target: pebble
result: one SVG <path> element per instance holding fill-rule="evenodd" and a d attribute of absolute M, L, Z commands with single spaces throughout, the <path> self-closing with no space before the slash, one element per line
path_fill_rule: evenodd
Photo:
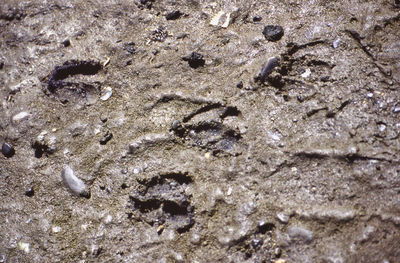
<path fill-rule="evenodd" d="M 61 227 L 57 226 L 53 226 L 52 228 L 52 232 L 55 233 L 57 233 L 61 231 L 62 230 Z"/>
<path fill-rule="evenodd" d="M 25 195 L 29 197 L 33 197 L 35 192 L 34 193 L 34 189 L 35 188 L 31 187 L 29 189 L 25 191 Z"/>
<path fill-rule="evenodd" d="M 202 54 L 196 52 L 192 52 L 191 54 L 182 58 L 185 61 L 187 61 L 190 67 L 195 68 L 195 69 L 199 67 L 204 66 L 205 62 L 205 61 Z"/>
<path fill-rule="evenodd" d="M 101 145 L 105 145 L 106 143 L 112 139 L 113 135 L 110 131 L 106 131 L 106 133 L 104 135 L 99 141 Z"/>
<path fill-rule="evenodd" d="M 254 16 L 253 18 L 253 22 L 258 22 L 262 20 L 262 17 L 260 16 Z"/>
<path fill-rule="evenodd" d="M 399 106 L 400 103 L 397 103 L 394 108 L 393 111 L 393 113 L 399 113 L 400 111 L 400 104 Z"/>
<path fill-rule="evenodd" d="M 259 76 L 259 80 L 262 82 L 264 82 L 266 79 L 272 72 L 275 67 L 279 66 L 279 61 L 277 57 L 272 57 L 268 59 L 268 60 L 263 67 Z"/>
<path fill-rule="evenodd" d="M 18 122 L 23 120 L 29 117 L 30 115 L 30 113 L 26 112 L 21 112 L 17 114 L 12 117 L 13 122 Z"/>
<path fill-rule="evenodd" d="M 309 211 L 297 211 L 296 213 L 302 217 L 303 218 L 311 220 L 313 219 L 322 221 L 322 222 L 330 220 L 337 222 L 346 222 L 351 220 L 355 218 L 356 214 L 357 213 L 353 210 L 342 208 L 333 208 L 315 207 L 313 210 Z"/>
<path fill-rule="evenodd" d="M 297 240 L 302 241 L 306 243 L 310 243 L 313 239 L 313 232 L 309 230 L 302 227 L 296 226 L 292 226 L 288 228 L 287 233 L 289 236 L 291 240 Z"/>
<path fill-rule="evenodd" d="M 369 93 L 365 95 L 367 96 L 366 97 L 370 99 L 373 98 L 374 94 L 373 93 Z"/>
<path fill-rule="evenodd" d="M 71 45 L 71 43 L 69 39 L 67 39 L 62 42 L 62 43 L 64 47 L 67 47 Z"/>
<path fill-rule="evenodd" d="M 281 223 L 287 224 L 289 222 L 290 216 L 284 213 L 277 213 L 276 216 Z"/>
<path fill-rule="evenodd" d="M 174 10 L 176 11 L 173 11 L 169 13 L 165 16 L 166 18 L 166 20 L 175 20 L 180 18 L 183 14 L 183 13 L 178 10 Z"/>
<path fill-rule="evenodd" d="M 260 248 L 263 244 L 263 240 L 259 239 L 253 239 L 251 242 L 252 247 L 256 250 Z"/>
<path fill-rule="evenodd" d="M 112 95 L 113 91 L 112 93 L 112 88 L 110 87 L 106 87 L 101 91 L 101 95 L 100 99 L 104 101 L 108 100 Z"/>
<path fill-rule="evenodd" d="M 9 144 L 5 142 L 4 142 L 2 146 L 2 153 L 5 157 L 9 158 L 13 156 L 15 153 L 15 151 L 13 147 Z"/>
<path fill-rule="evenodd" d="M 210 22 L 210 25 L 215 26 L 219 26 L 225 28 L 229 27 L 230 19 L 231 14 L 223 11 L 219 11 L 218 13 L 213 16 Z"/>
<path fill-rule="evenodd" d="M 29 253 L 30 251 L 30 244 L 25 242 L 19 241 L 18 244 L 18 248 L 26 253 Z"/>
<path fill-rule="evenodd" d="M 335 39 L 332 43 L 332 47 L 336 49 L 337 48 L 339 47 L 341 43 L 341 39 L 339 38 Z"/>
<path fill-rule="evenodd" d="M 284 31 L 282 27 L 277 25 L 268 25 L 264 27 L 263 34 L 268 41 L 277 41 L 281 39 L 284 34 Z"/>
<path fill-rule="evenodd" d="M 75 176 L 74 172 L 70 166 L 66 165 L 61 174 L 62 179 L 64 183 L 75 195 L 84 197 L 88 198 L 90 197 L 90 193 L 87 189 L 86 185 L 85 184 L 82 180 Z"/>
<path fill-rule="evenodd" d="M 276 257 L 280 257 L 282 254 L 282 250 L 278 247 L 277 246 L 274 250 L 274 254 Z"/>

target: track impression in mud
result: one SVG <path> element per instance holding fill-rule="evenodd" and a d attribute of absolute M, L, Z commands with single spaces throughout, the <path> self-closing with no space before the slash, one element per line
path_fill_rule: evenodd
<path fill-rule="evenodd" d="M 236 120 L 241 113 L 236 107 L 228 106 L 223 106 L 217 103 L 205 106 L 199 109 L 183 118 L 182 122 L 178 121 L 174 122 L 171 128 L 177 136 L 184 139 L 191 145 L 206 149 L 214 154 L 217 154 L 221 152 L 226 152 L 234 155 L 241 154 L 237 149 L 237 144 L 241 138 L 241 135 L 237 127 L 232 127 L 224 123 L 225 118 L 232 117 Z"/>
<path fill-rule="evenodd" d="M 191 197 L 185 191 L 189 184 L 193 183 L 193 179 L 186 173 L 168 173 L 153 177 L 150 179 L 138 180 L 140 187 L 129 197 L 133 213 L 128 213 L 128 215 L 131 219 L 135 219 L 139 221 L 143 221 L 151 225 L 158 225 L 158 233 L 161 234 L 164 225 L 174 228 L 179 233 L 183 233 L 189 231 L 194 224 L 194 206 L 192 206 L 190 201 Z"/>
<path fill-rule="evenodd" d="M 80 99 L 88 99 L 88 96 L 92 95 L 98 95 L 100 88 L 100 82 L 95 82 L 89 83 L 79 80 L 73 82 L 65 80 L 72 76 L 79 75 L 95 75 L 102 69 L 102 65 L 98 62 L 89 60 L 90 61 L 86 61 L 71 60 L 66 62 L 61 66 L 56 66 L 49 78 L 47 82 L 47 90 L 54 94 L 64 103 L 68 102 L 71 97 L 77 97 Z"/>

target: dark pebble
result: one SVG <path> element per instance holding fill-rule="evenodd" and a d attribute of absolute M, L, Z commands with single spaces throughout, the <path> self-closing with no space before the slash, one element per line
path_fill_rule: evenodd
<path fill-rule="evenodd" d="M 304 99 L 300 94 L 299 96 L 298 94 L 297 99 L 299 102 L 303 102 L 304 100 Z"/>
<path fill-rule="evenodd" d="M 253 239 L 251 242 L 252 247 L 256 250 L 262 246 L 263 242 L 262 240 L 258 239 Z"/>
<path fill-rule="evenodd" d="M 324 82 L 328 82 L 330 80 L 329 76 L 323 76 L 319 79 Z"/>
<path fill-rule="evenodd" d="M 201 66 L 204 66 L 205 62 L 204 58 L 203 60 L 203 55 L 200 54 L 196 52 L 192 52 L 191 54 L 182 58 L 184 61 L 188 61 L 189 66 L 193 68 L 197 68 Z"/>
<path fill-rule="evenodd" d="M 0 61 L 0 70 L 3 69 L 4 65 L 4 62 L 2 61 Z"/>
<path fill-rule="evenodd" d="M 178 10 L 174 10 L 176 11 L 171 11 L 173 12 L 169 13 L 165 16 L 167 20 L 175 20 L 180 18 L 183 14 L 183 13 Z"/>
<path fill-rule="evenodd" d="M 150 9 L 152 6 L 152 2 L 149 0 L 140 0 L 140 3 L 146 7 L 146 8 Z"/>
<path fill-rule="evenodd" d="M 5 142 L 4 142 L 2 146 L 2 152 L 4 156 L 8 158 L 12 157 L 15 153 L 15 151 L 13 147 L 9 144 Z"/>
<path fill-rule="evenodd" d="M 106 115 L 102 115 L 101 114 L 100 119 L 103 123 L 107 122 L 108 119 Z"/>
<path fill-rule="evenodd" d="M 260 74 L 259 75 L 259 80 L 263 83 L 272 72 L 274 69 L 275 68 L 279 66 L 279 62 L 278 58 L 274 57 L 272 57 L 266 62 L 262 69 Z"/>
<path fill-rule="evenodd" d="M 270 41 L 277 41 L 281 39 L 281 38 L 284 34 L 283 28 L 281 26 L 271 25 L 267 25 L 262 32 L 266 39 Z"/>
<path fill-rule="evenodd" d="M 113 135 L 111 132 L 107 131 L 103 137 L 104 138 L 101 138 L 99 142 L 100 142 L 101 145 L 105 145 L 108 141 L 112 139 Z"/>
<path fill-rule="evenodd" d="M 69 39 L 65 40 L 61 43 L 65 46 L 63 47 L 66 47 L 70 46 L 71 43 Z"/>
<path fill-rule="evenodd" d="M 128 52 L 130 54 L 134 54 L 136 50 L 135 49 L 135 43 L 133 42 L 128 42 L 124 44 L 124 50 Z"/>
<path fill-rule="evenodd" d="M 25 195 L 29 197 L 33 197 L 35 192 L 34 191 L 33 187 L 30 187 L 29 189 L 25 191 Z"/>
<path fill-rule="evenodd" d="M 243 87 L 243 82 L 241 81 L 239 81 L 236 86 L 237 88 L 242 89 Z"/>
<path fill-rule="evenodd" d="M 258 22 L 262 20 L 262 17 L 260 16 L 254 16 L 253 18 L 253 22 Z"/>

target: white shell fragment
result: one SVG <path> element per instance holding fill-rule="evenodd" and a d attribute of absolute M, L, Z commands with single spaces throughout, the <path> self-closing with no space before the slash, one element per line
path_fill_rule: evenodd
<path fill-rule="evenodd" d="M 104 101 L 108 100 L 112 95 L 112 88 L 110 87 L 106 87 L 102 90 L 100 99 Z"/>
<path fill-rule="evenodd" d="M 29 253 L 30 251 L 30 244 L 25 242 L 19 241 L 18 244 L 18 248 L 26 253 Z"/>
<path fill-rule="evenodd" d="M 210 22 L 210 25 L 224 27 L 222 28 L 227 28 L 230 22 L 230 18 L 231 14 L 223 11 L 219 11 L 216 15 L 213 16 Z"/>
<path fill-rule="evenodd" d="M 21 112 L 17 114 L 12 117 L 13 122 L 18 122 L 23 120 L 29 117 L 30 115 L 30 113 L 26 112 Z"/>
<path fill-rule="evenodd" d="M 71 167 L 67 165 L 63 170 L 61 176 L 64 183 L 74 194 L 80 196 L 87 197 L 91 196 L 85 184 L 82 180 L 75 176 L 74 172 L 71 168 Z"/>
<path fill-rule="evenodd" d="M 301 77 L 306 78 L 307 78 L 311 75 L 311 71 L 308 67 L 302 75 L 301 73 Z"/>

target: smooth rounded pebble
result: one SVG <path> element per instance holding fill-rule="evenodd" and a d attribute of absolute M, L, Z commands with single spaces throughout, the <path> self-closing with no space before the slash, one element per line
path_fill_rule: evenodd
<path fill-rule="evenodd" d="M 74 172 L 70 166 L 66 165 L 61 174 L 62 179 L 64 183 L 75 195 L 84 197 L 88 198 L 90 197 L 90 193 L 87 189 L 86 185 L 85 184 L 82 180 L 75 176 Z"/>
<path fill-rule="evenodd" d="M 300 227 L 296 226 L 292 226 L 288 228 L 287 233 L 289 236 L 291 240 L 298 240 L 307 243 L 311 242 L 313 239 L 313 232 L 307 229 Z"/>
<path fill-rule="evenodd" d="M 15 151 L 13 147 L 9 144 L 5 142 L 4 142 L 2 146 L 2 153 L 5 157 L 9 158 L 13 156 L 15 153 Z"/>

